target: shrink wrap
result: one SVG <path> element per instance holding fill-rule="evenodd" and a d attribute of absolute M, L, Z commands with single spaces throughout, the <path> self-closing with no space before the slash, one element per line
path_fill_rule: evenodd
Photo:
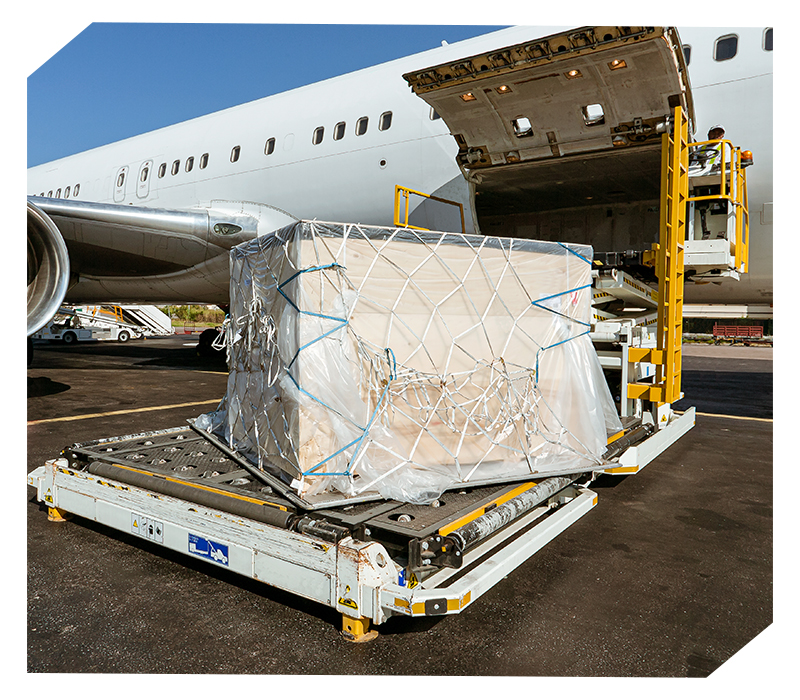
<path fill-rule="evenodd" d="M 231 306 L 226 334 L 229 369 L 227 393 L 218 411 L 203 418 L 234 449 L 260 467 L 278 475 L 304 498 L 332 490 L 350 498 L 370 495 L 415 503 L 430 503 L 445 490 L 461 484 L 481 484 L 593 470 L 605 450 L 607 429 L 621 427 L 589 335 L 591 300 L 591 248 L 587 246 L 346 224 L 302 221 L 235 247 L 231 253 Z"/>

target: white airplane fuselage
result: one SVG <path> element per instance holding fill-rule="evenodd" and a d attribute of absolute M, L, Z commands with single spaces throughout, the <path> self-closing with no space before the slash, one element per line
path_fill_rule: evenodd
<path fill-rule="evenodd" d="M 431 108 L 410 90 L 403 73 L 551 33 L 557 28 L 515 27 L 397 60 L 244 104 L 28 169 L 29 195 L 177 210 L 213 206 L 215 202 L 254 202 L 270 205 L 299 218 L 390 226 L 393 222 L 395 184 L 460 201 L 465 207 L 467 233 L 475 231 L 469 188 L 455 160 L 458 148 L 443 119 L 432 119 Z M 755 163 L 748 171 L 751 234 L 750 271 L 738 285 L 704 285 L 687 292 L 687 300 L 708 303 L 772 303 L 772 54 L 762 50 L 762 29 L 725 30 L 704 28 L 680 30 L 682 43 L 693 46 L 689 67 L 696 112 L 697 139 L 702 141 L 709 126 L 720 123 L 726 127 L 726 138 L 754 153 Z M 181 287 L 178 272 L 162 287 L 152 281 L 139 288 L 135 279 L 81 277 L 68 293 L 67 300 L 172 302 L 183 301 L 225 303 L 226 263 L 206 272 L 217 277 L 207 288 L 199 277 Z M 739 34 L 739 53 L 731 61 L 717 62 L 711 57 L 715 38 L 730 33 Z M 436 219 L 414 222 L 432 229 L 446 228 L 445 222 Z M 369 119 L 362 135 L 356 132 L 365 117 Z M 386 113 L 391 113 L 391 125 L 384 127 Z M 336 126 L 344 122 L 341 138 Z"/>

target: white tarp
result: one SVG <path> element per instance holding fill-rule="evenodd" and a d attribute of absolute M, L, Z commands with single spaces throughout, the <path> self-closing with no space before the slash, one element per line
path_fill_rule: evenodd
<path fill-rule="evenodd" d="M 591 300 L 591 248 L 587 246 L 401 229 L 303 221 L 235 247 L 231 252 L 231 304 L 227 338 L 230 371 L 226 396 L 217 412 L 203 419 L 233 448 L 262 468 L 283 477 L 303 497 L 333 490 L 352 497 L 367 494 L 416 503 L 430 502 L 453 485 L 487 483 L 592 470 L 606 449 L 607 429 L 621 426 L 589 335 Z"/>

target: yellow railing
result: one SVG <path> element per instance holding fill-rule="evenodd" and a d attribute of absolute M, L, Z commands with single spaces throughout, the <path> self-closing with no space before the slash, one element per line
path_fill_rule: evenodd
<path fill-rule="evenodd" d="M 409 210 L 410 196 L 414 195 L 429 199 L 446 204 L 458 207 L 460 215 L 461 227 L 461 233 L 466 233 L 464 210 L 462 204 L 455 201 L 449 200 L 397 185 L 395 188 L 394 211 L 394 225 L 398 227 L 410 228 L 417 230 L 430 230 L 417 226 L 413 226 L 408 223 L 409 217 Z M 404 213 L 404 217 L 401 221 L 400 215 L 401 207 L 401 197 L 405 200 L 403 209 Z"/>
<path fill-rule="evenodd" d="M 709 177 L 719 176 L 720 194 L 705 195 L 689 197 L 687 201 L 692 202 L 727 199 L 735 209 L 735 268 L 744 274 L 748 271 L 749 261 L 749 216 L 745 168 L 742 167 L 742 150 L 738 147 L 734 147 L 730 141 L 723 139 L 717 140 L 694 142 L 687 145 L 691 148 L 695 148 L 713 144 L 720 144 L 720 153 L 719 172 L 710 172 Z"/>
<path fill-rule="evenodd" d="M 630 348 L 628 361 L 633 362 L 651 362 L 657 366 L 656 383 L 632 383 L 628 385 L 628 398 L 641 398 L 658 403 L 673 403 L 681 398 L 683 296 L 684 292 L 684 247 L 687 223 L 688 179 L 688 123 L 681 107 L 675 107 L 674 133 L 662 135 L 661 213 L 660 238 L 656 251 L 656 272 L 659 284 L 658 297 L 657 349 Z"/>

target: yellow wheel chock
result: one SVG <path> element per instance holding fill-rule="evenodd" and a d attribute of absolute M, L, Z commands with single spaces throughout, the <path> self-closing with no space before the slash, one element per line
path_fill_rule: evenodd
<path fill-rule="evenodd" d="M 71 515 L 67 512 L 57 508 L 53 507 L 48 507 L 48 520 L 52 522 L 64 522 L 71 519 Z"/>
<path fill-rule="evenodd" d="M 359 643 L 370 641 L 374 639 L 378 636 L 377 630 L 369 630 L 370 619 L 365 617 L 353 618 L 343 613 L 343 619 L 342 636 L 347 640 L 352 642 Z"/>

